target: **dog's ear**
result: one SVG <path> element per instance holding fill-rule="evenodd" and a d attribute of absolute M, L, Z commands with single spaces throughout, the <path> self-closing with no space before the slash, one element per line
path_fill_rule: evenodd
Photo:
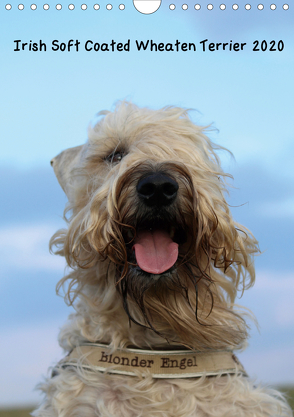
<path fill-rule="evenodd" d="M 54 158 L 50 162 L 51 166 L 53 166 L 54 171 L 59 183 L 67 196 L 70 200 L 70 185 L 72 182 L 71 174 L 73 169 L 77 167 L 82 154 L 82 151 L 84 147 L 83 145 L 67 149 L 59 154 Z"/>

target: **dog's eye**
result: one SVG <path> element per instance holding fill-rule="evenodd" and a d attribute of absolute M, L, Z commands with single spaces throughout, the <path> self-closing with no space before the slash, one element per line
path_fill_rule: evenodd
<path fill-rule="evenodd" d="M 112 163 L 117 163 L 121 161 L 124 155 L 124 152 L 120 151 L 117 151 L 113 152 L 105 158 L 106 161 Z"/>

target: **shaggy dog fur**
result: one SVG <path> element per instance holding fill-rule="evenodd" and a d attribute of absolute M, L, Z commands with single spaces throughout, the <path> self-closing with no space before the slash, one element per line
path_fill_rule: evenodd
<path fill-rule="evenodd" d="M 114 353 L 117 348 L 132 346 L 142 348 L 171 350 L 177 346 L 202 351 L 224 349 L 243 349 L 248 329 L 241 311 L 233 303 L 238 291 L 242 292 L 253 285 L 255 276 L 252 256 L 258 251 L 257 242 L 251 233 L 233 220 L 224 195 L 226 191 L 225 177 L 215 151 L 221 148 L 212 143 L 205 134 L 203 128 L 193 124 L 184 109 L 169 107 L 156 111 L 123 102 L 117 105 L 114 112 L 101 112 L 99 122 L 89 130 L 89 139 L 85 145 L 64 151 L 52 161 L 56 175 L 69 200 L 65 213 L 68 228 L 57 232 L 50 243 L 57 247 L 56 253 L 65 257 L 71 272 L 59 282 L 59 289 L 66 284 L 66 300 L 76 309 L 60 332 L 59 343 L 68 352 L 85 341 L 109 344 Z M 126 376 L 86 370 L 81 367 L 60 367 L 39 387 L 46 395 L 43 403 L 33 416 L 42 417 L 232 417 L 291 416 L 291 412 L 281 395 L 274 390 L 254 385 L 250 379 L 241 374 L 181 379 L 155 379 L 148 375 Z M 151 230 L 164 230 L 178 245 L 177 261 L 166 271 L 158 273 L 146 271 L 139 266 L 133 248 L 139 234 Z M 165 194 L 156 194 L 153 202 L 153 178 L 164 180 Z"/>

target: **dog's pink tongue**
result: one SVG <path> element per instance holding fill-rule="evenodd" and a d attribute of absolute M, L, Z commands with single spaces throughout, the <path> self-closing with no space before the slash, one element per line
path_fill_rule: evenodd
<path fill-rule="evenodd" d="M 136 259 L 138 264 L 141 269 L 149 273 L 160 274 L 164 272 L 173 266 L 177 260 L 178 256 L 178 244 L 172 241 L 168 233 L 162 230 L 149 231 L 145 230 L 139 232 L 136 238 L 133 248 L 135 251 Z"/>

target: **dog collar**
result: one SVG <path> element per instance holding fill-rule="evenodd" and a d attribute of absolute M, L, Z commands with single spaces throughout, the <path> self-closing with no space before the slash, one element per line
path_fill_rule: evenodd
<path fill-rule="evenodd" d="M 208 351 L 202 352 L 190 350 L 161 351 L 134 349 L 128 348 L 118 349 L 114 351 L 110 349 L 108 345 L 93 343 L 85 343 L 85 344 L 75 347 L 66 358 L 59 362 L 58 367 L 63 367 L 74 366 L 95 371 L 134 376 L 143 375 L 150 375 L 154 378 L 183 378 L 207 376 L 213 376 L 227 374 L 240 374 L 247 375 L 243 367 L 231 350 L 217 351 Z"/>

